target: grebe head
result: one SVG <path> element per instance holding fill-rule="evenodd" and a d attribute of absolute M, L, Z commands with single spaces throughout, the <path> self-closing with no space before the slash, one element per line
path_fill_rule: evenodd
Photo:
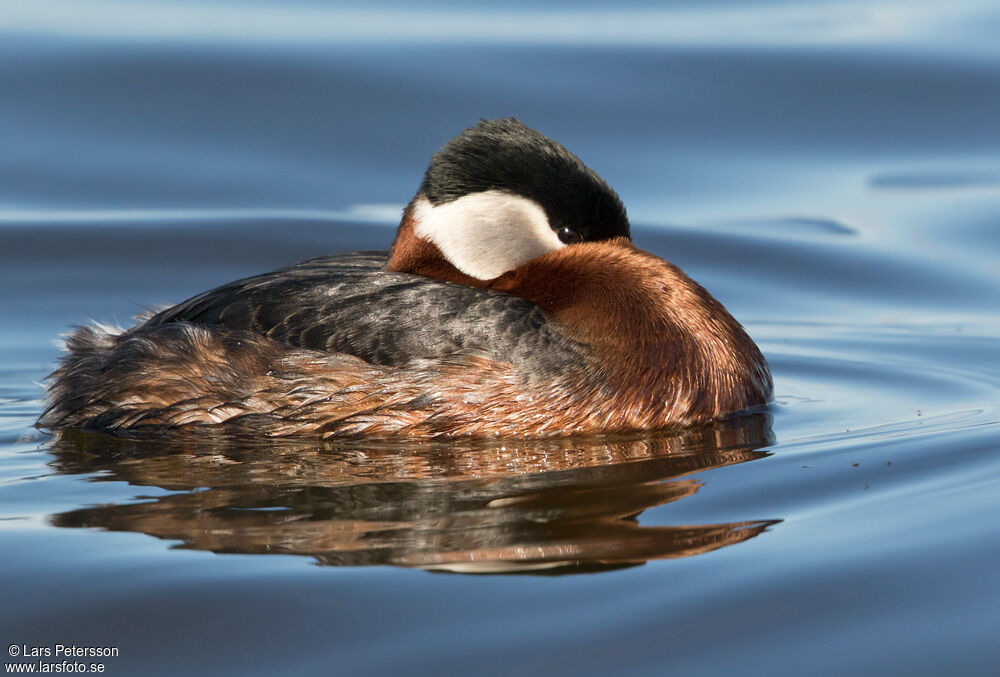
<path fill-rule="evenodd" d="M 512 118 L 484 121 L 456 136 L 433 156 L 418 192 L 405 211 L 390 259 L 389 269 L 472 283 L 492 280 L 543 254 L 575 243 L 631 237 L 625 207 L 609 185 L 563 146 Z"/>

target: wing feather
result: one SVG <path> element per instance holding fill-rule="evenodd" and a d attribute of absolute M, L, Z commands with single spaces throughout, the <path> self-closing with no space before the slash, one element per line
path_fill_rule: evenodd
<path fill-rule="evenodd" d="M 497 362 L 519 365 L 543 378 L 559 372 L 572 363 L 580 364 L 583 346 L 569 338 L 542 310 L 524 299 L 500 292 L 479 289 L 385 269 L 387 258 L 386 252 L 361 252 L 311 259 L 289 267 L 226 284 L 160 312 L 146 321 L 149 326 L 181 321 L 253 331 L 294 347 L 353 355 L 373 364 L 397 366 L 419 359 L 441 359 L 449 355 L 477 353 Z"/>

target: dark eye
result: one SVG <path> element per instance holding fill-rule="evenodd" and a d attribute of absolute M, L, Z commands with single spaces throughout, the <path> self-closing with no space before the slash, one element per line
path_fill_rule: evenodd
<path fill-rule="evenodd" d="M 563 227 L 558 231 L 557 235 L 561 242 L 567 244 L 571 244 L 581 242 L 583 239 L 581 235 L 576 231 L 567 227 Z"/>

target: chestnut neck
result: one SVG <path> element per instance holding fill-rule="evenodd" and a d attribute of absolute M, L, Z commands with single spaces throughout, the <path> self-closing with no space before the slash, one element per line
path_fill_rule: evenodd
<path fill-rule="evenodd" d="M 689 392 L 705 399 L 700 405 L 707 410 L 730 411 L 766 401 L 771 387 L 764 358 L 740 325 L 717 300 L 674 265 L 634 247 L 627 238 L 576 245 L 545 254 L 492 281 L 489 287 L 527 299 L 553 316 L 573 336 L 592 345 L 600 366 L 616 387 L 639 390 L 659 397 L 664 392 Z"/>
<path fill-rule="evenodd" d="M 626 237 L 609 241 L 579 244 L 543 255 L 490 282 L 489 288 L 519 296 L 537 305 L 558 319 L 560 323 L 589 342 L 602 344 L 628 355 L 641 356 L 640 344 L 649 344 L 648 337 L 674 334 L 677 329 L 674 313 L 669 312 L 673 295 L 678 286 L 671 277 L 688 279 L 673 266 L 634 247 Z"/>

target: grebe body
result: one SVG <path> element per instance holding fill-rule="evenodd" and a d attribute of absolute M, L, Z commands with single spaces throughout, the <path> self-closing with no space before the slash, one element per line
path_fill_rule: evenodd
<path fill-rule="evenodd" d="M 51 378 L 48 406 L 39 423 L 55 429 L 84 428 L 130 436 L 151 436 L 216 429 L 239 434 L 272 435 L 441 437 L 458 435 L 524 437 L 653 429 L 702 423 L 768 401 L 772 383 L 764 358 L 740 325 L 711 295 L 672 264 L 632 246 L 625 209 L 608 185 L 563 147 L 513 119 L 485 121 L 459 135 L 434 156 L 419 191 L 404 212 L 392 250 L 323 257 L 219 287 L 148 317 L 124 332 L 97 326 L 80 328 L 67 339 L 67 352 Z"/>

